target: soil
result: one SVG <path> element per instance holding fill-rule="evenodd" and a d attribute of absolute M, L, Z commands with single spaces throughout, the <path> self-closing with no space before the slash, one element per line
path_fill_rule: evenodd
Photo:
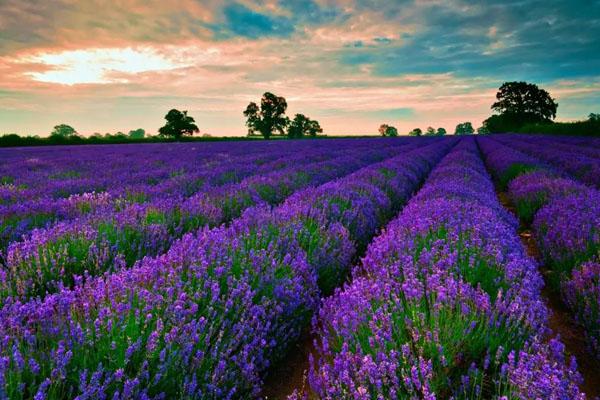
<path fill-rule="evenodd" d="M 302 336 L 284 360 L 272 368 L 264 383 L 263 388 L 262 397 L 266 400 L 284 400 L 296 390 L 299 394 L 303 394 L 307 387 L 307 375 L 309 367 L 309 354 L 316 354 L 314 343 L 314 338 L 309 329 Z"/>
<path fill-rule="evenodd" d="M 542 295 L 551 311 L 549 326 L 553 333 L 560 335 L 561 342 L 565 345 L 566 351 L 569 355 L 575 356 L 578 365 L 578 369 L 584 379 L 580 389 L 586 394 L 588 399 L 600 398 L 600 360 L 596 359 L 593 353 L 589 351 L 586 343 L 584 329 L 576 323 L 571 312 L 561 300 L 560 295 L 548 285 L 548 276 L 552 273 L 543 263 L 534 235 L 529 226 L 525 226 L 522 222 L 519 232 L 520 239 L 527 250 L 529 256 L 534 258 L 538 261 L 541 272 L 546 282 Z M 498 197 L 502 205 L 514 214 L 515 210 L 505 192 L 499 192 Z"/>

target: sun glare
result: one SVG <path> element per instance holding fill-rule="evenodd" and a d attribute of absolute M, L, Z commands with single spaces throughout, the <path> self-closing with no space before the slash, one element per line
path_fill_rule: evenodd
<path fill-rule="evenodd" d="M 136 49 L 130 48 L 109 48 L 105 49 L 92 49 L 65 51 L 54 53 L 42 53 L 27 57 L 21 61 L 27 63 L 39 63 L 49 68 L 44 71 L 26 73 L 35 81 L 68 85 L 81 84 L 93 84 L 124 83 L 128 82 L 128 75 L 152 71 L 171 70 L 185 65 L 167 58 L 151 48 Z"/>

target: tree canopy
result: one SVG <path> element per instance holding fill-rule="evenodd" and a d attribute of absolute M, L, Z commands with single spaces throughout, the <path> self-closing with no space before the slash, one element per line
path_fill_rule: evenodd
<path fill-rule="evenodd" d="M 397 128 L 394 127 L 386 124 L 382 124 L 379 128 L 378 130 L 381 135 L 385 137 L 396 137 L 398 136 L 398 132 Z"/>
<path fill-rule="evenodd" d="M 482 127 L 477 128 L 477 133 L 480 134 L 489 134 L 490 132 L 490 130 L 484 125 L 480 126 Z"/>
<path fill-rule="evenodd" d="M 59 124 L 61 125 L 54 126 L 52 133 L 51 131 L 51 136 L 60 137 L 66 138 L 75 136 L 77 135 L 77 131 L 71 126 L 66 124 Z"/>
<path fill-rule="evenodd" d="M 269 92 L 265 92 L 262 97 L 260 107 L 254 102 L 249 103 L 246 109 L 243 113 L 247 119 L 246 123 L 249 135 L 259 132 L 265 139 L 269 139 L 274 132 L 279 132 L 282 136 L 290 120 L 285 115 L 287 108 L 287 103 L 285 98 L 277 96 Z"/>
<path fill-rule="evenodd" d="M 446 135 L 447 132 L 445 128 L 441 127 L 437 129 L 436 135 L 438 136 L 442 136 Z"/>
<path fill-rule="evenodd" d="M 498 113 L 485 120 L 483 126 L 491 132 L 504 132 L 517 130 L 527 124 L 544 123 L 550 123 L 556 116 L 558 105 L 546 90 L 539 88 L 537 85 L 525 82 L 506 82 L 501 85 L 496 95 L 497 101 L 492 104 L 491 108 Z"/>
<path fill-rule="evenodd" d="M 323 131 L 318 121 L 311 119 L 302 114 L 296 114 L 294 118 L 290 123 L 288 129 L 288 138 L 301 138 L 307 136 L 316 137 L 317 133 L 322 133 Z"/>
<path fill-rule="evenodd" d="M 505 82 L 500 88 L 496 95 L 497 101 L 490 107 L 501 114 L 512 114 L 519 117 L 530 120 L 526 122 L 540 122 L 555 119 L 558 105 L 546 90 L 541 89 L 537 85 L 525 82 Z"/>
<path fill-rule="evenodd" d="M 159 129 L 159 136 L 165 136 L 169 137 L 180 138 L 184 135 L 188 135 L 192 136 L 194 133 L 199 132 L 199 129 L 195 123 L 195 119 L 187 115 L 187 111 L 180 111 L 172 108 L 165 117 L 167 123 Z"/>
<path fill-rule="evenodd" d="M 409 132 L 409 136 L 422 136 L 422 130 L 420 128 L 416 128 Z"/>
<path fill-rule="evenodd" d="M 465 123 L 460 123 L 456 126 L 454 135 L 470 135 L 474 133 L 474 129 L 471 122 L 463 122 Z"/>
<path fill-rule="evenodd" d="M 131 130 L 129 131 L 128 136 L 129 138 L 134 139 L 140 139 L 145 137 L 145 130 L 141 128 L 133 130 Z"/>

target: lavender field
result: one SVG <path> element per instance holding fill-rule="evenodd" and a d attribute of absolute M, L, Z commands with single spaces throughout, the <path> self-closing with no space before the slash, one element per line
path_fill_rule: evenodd
<path fill-rule="evenodd" d="M 600 394 L 600 139 L 514 134 L 501 135 L 227 142 L 208 142 L 30 147 L 0 149 L 0 400 L 39 399 L 592 399 Z"/>

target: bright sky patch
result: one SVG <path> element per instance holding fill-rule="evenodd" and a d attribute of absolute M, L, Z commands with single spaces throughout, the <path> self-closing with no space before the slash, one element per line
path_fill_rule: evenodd
<path fill-rule="evenodd" d="M 150 48 L 135 49 L 131 48 L 107 48 L 105 49 L 86 49 L 53 53 L 42 53 L 30 56 L 20 61 L 27 63 L 34 63 L 46 66 L 48 70 L 24 73 L 36 81 L 69 85 L 82 84 L 94 84 L 125 83 L 129 82 L 128 75 L 146 72 L 172 70 L 186 65 L 169 59 Z"/>

